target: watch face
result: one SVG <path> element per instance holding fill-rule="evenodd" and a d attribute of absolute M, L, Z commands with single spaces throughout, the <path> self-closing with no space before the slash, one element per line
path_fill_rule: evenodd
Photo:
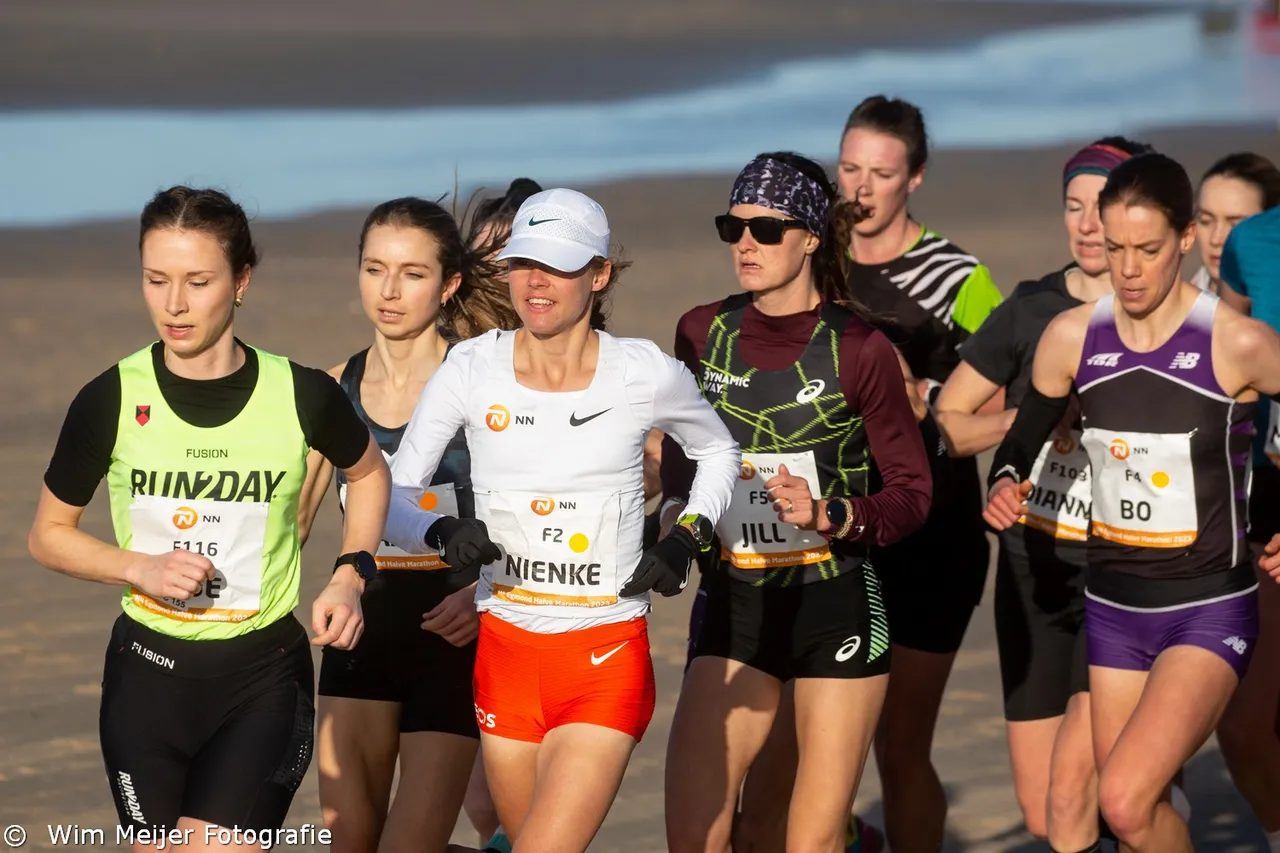
<path fill-rule="evenodd" d="M 367 552 L 358 552 L 355 557 L 354 563 L 357 573 L 367 580 L 373 579 L 377 574 L 378 570 L 375 558 Z"/>
<path fill-rule="evenodd" d="M 832 499 L 828 501 L 826 508 L 826 512 L 829 522 L 836 527 L 841 527 L 847 519 L 846 507 L 842 501 Z"/>

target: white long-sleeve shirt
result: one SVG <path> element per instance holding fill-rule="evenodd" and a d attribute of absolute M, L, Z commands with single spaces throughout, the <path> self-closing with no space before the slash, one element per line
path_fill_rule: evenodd
<path fill-rule="evenodd" d="M 594 378 L 587 390 L 568 392 L 537 391 L 520 385 L 514 373 L 514 332 L 493 331 L 457 345 L 425 387 L 392 465 L 393 493 L 384 538 L 410 554 L 430 553 L 423 537 L 439 515 L 420 509 L 416 499 L 432 476 L 444 450 L 459 428 L 465 428 L 477 514 L 504 556 L 483 568 L 477 589 L 477 608 L 530 631 L 556 633 L 633 619 L 649 612 L 649 594 L 619 599 L 618 595 L 640 561 L 644 517 L 643 456 L 647 433 L 654 426 L 671 436 L 698 465 L 686 510 L 716 522 L 728 506 L 740 468 L 740 450 L 720 418 L 706 402 L 689 370 L 649 341 L 600 334 L 599 358 Z"/>

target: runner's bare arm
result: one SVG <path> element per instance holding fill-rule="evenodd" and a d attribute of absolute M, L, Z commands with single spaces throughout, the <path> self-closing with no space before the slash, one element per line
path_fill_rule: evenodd
<path fill-rule="evenodd" d="M 343 533 L 341 553 L 364 551 L 375 553 L 378 549 L 386 522 L 391 491 L 391 476 L 385 457 L 371 433 L 365 452 L 355 465 L 342 469 L 347 482 L 345 509 L 343 515 Z"/>
<path fill-rule="evenodd" d="M 133 583 L 137 569 L 149 555 L 123 549 L 105 542 L 77 527 L 85 508 L 64 503 L 53 494 L 46 485 L 42 487 L 34 521 L 28 536 L 28 548 L 32 557 L 43 566 L 75 578 L 113 585 Z"/>
<path fill-rule="evenodd" d="M 961 361 L 941 389 L 934 408 L 937 422 L 951 456 L 962 457 L 974 455 L 998 445 L 1012 424 L 1016 413 L 1015 408 L 994 412 L 979 411 L 986 409 L 993 400 L 1003 397 L 1000 386 L 990 381 L 966 362 Z"/>
<path fill-rule="evenodd" d="M 425 541 L 426 531 L 442 516 L 422 509 L 418 504 L 419 497 L 429 484 L 450 441 L 465 423 L 467 391 L 471 387 L 472 343 L 481 339 L 472 339 L 458 345 L 426 384 L 404 433 L 391 467 L 392 489 L 384 539 L 409 554 L 433 553 Z"/>
<path fill-rule="evenodd" d="M 311 527 L 332 481 L 333 465 L 321 454 L 313 449 L 308 452 L 306 475 L 299 499 L 299 531 L 300 547 L 305 545 L 309 537 Z M 340 381 L 345 363 L 328 370 L 329 375 Z"/>
<path fill-rule="evenodd" d="M 705 516 L 715 525 L 729 505 L 741 464 L 740 449 L 719 416 L 702 395 L 694 377 L 683 363 L 662 353 L 652 346 L 653 374 L 657 379 L 653 407 L 652 425 L 673 439 L 697 467 L 684 512 Z"/>
<path fill-rule="evenodd" d="M 1220 384 L 1235 397 L 1250 387 L 1266 398 L 1280 394 L 1280 334 L 1263 322 L 1232 312 L 1219 312 L 1213 336 L 1214 363 Z M 1264 399 L 1259 405 L 1268 405 Z"/>

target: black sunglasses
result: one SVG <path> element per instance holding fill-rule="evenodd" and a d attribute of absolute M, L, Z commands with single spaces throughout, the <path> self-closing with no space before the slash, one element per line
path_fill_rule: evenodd
<path fill-rule="evenodd" d="M 764 245 L 775 245 L 781 243 L 786 230 L 790 228 L 807 229 L 806 224 L 798 220 L 788 220 L 775 217 L 763 216 L 746 219 L 727 214 L 715 216 L 715 224 L 721 240 L 734 245 L 741 240 L 745 232 L 749 226 L 753 239 L 758 243 Z"/>

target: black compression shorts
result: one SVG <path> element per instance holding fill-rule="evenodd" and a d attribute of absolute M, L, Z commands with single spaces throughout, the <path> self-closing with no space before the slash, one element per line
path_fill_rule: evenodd
<path fill-rule="evenodd" d="M 872 548 L 871 559 L 883 584 L 893 643 L 917 651 L 941 654 L 955 653 L 960 647 L 975 609 L 981 600 L 989 569 L 991 547 L 983 520 L 981 484 L 974 459 L 955 460 L 955 491 L 949 502 L 932 510 L 924 525 L 904 540 L 887 547 Z"/>
<path fill-rule="evenodd" d="M 1086 571 L 1082 566 L 1083 558 L 1074 563 L 1039 553 L 1032 540 L 1031 557 L 1019 541 L 1010 544 L 1010 537 L 1020 534 L 1021 530 L 1005 534 L 998 558 L 995 594 L 995 624 L 1000 661 L 1006 719 L 1013 722 L 1047 719 L 1063 714 L 1072 695 L 1089 690 L 1084 595 Z"/>
<path fill-rule="evenodd" d="M 183 640 L 160 634 L 123 615 L 115 623 L 105 659 L 99 733 L 109 782 L 121 826 L 173 829 L 181 816 L 232 829 L 273 830 L 280 828 L 312 759 L 314 718 L 312 657 L 306 633 L 292 615 L 247 635 L 227 640 Z"/>
<path fill-rule="evenodd" d="M 760 587 L 730 578 L 723 571 L 709 572 L 701 589 L 706 592 L 701 624 L 694 642 L 693 657 L 712 656 L 739 661 L 782 681 L 798 678 L 864 678 L 888 673 L 890 660 L 886 619 L 874 571 L 867 565 L 832 579 L 786 587 Z"/>
<path fill-rule="evenodd" d="M 476 641 L 457 648 L 436 633 L 422 629 L 423 616 L 456 589 L 449 571 L 394 570 L 381 572 L 367 586 L 361 601 L 365 625 L 361 640 L 353 650 L 323 649 L 318 693 L 324 696 L 400 703 L 400 733 L 439 732 L 479 738 L 472 687 L 476 656 Z"/>
<path fill-rule="evenodd" d="M 1280 470 L 1272 465 L 1254 467 L 1252 474 L 1252 481 L 1249 502 L 1249 521 L 1248 540 L 1255 543 L 1266 544 L 1276 533 L 1280 533 L 1280 514 L 1275 511 L 1276 506 L 1280 506 Z"/>

